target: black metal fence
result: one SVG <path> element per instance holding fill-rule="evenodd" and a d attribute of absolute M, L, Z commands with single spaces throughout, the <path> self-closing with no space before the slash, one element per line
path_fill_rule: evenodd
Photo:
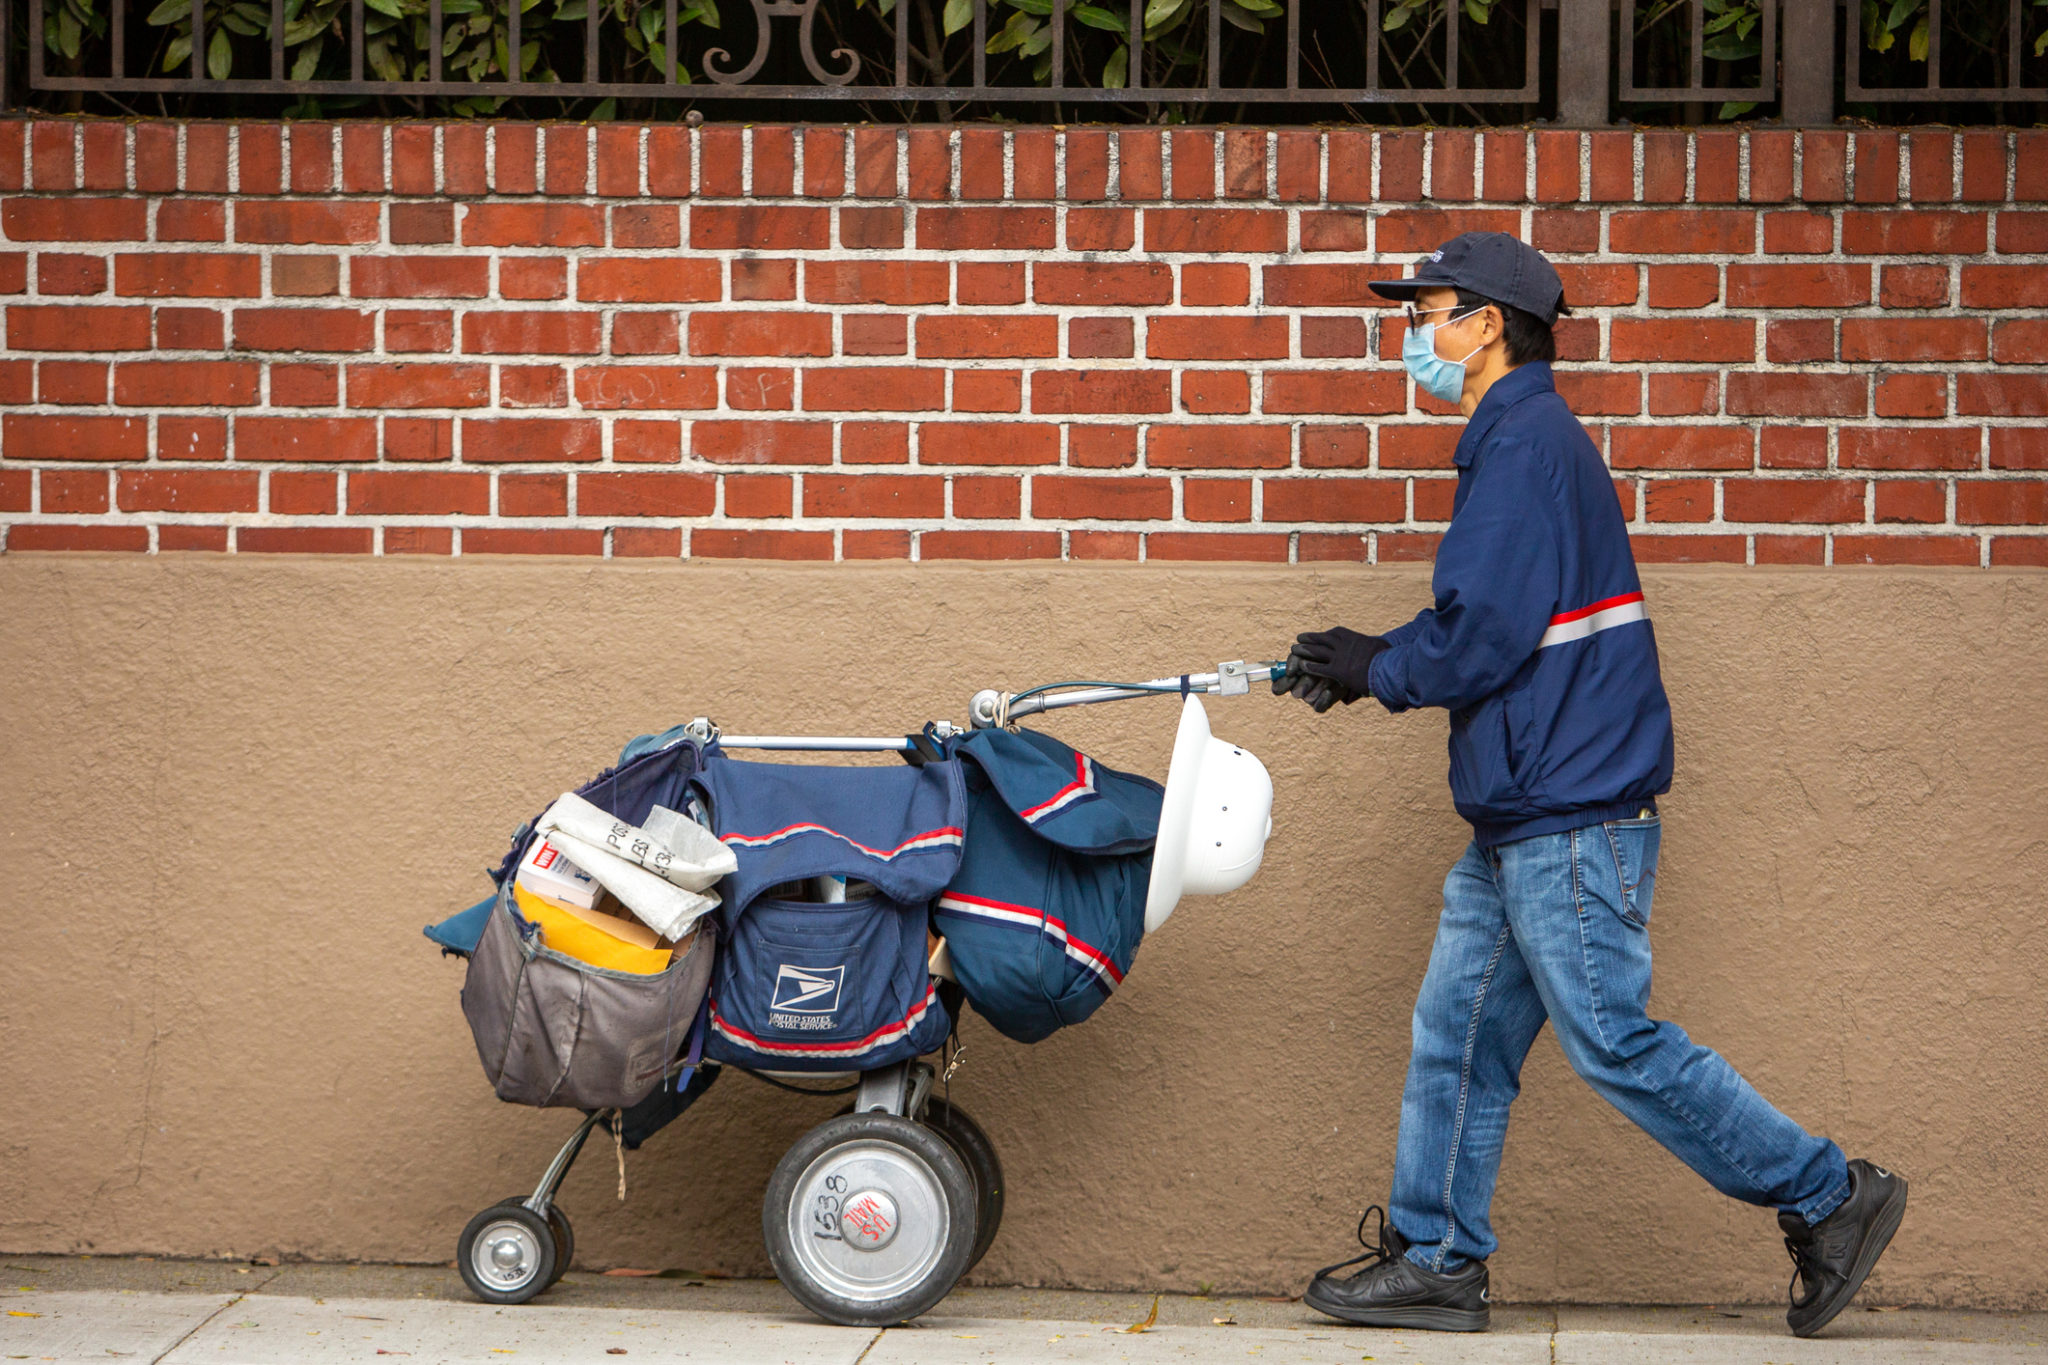
<path fill-rule="evenodd" d="M 674 117 L 693 109 L 714 117 L 1003 118 L 1126 122 L 1311 121 L 1502 123 L 1551 118 L 1573 126 L 1767 117 L 1814 125 L 1846 113 L 1890 121 L 2039 122 L 2048 108 L 2048 0 L 1304 0 L 155 0 L 6 0 L 0 0 L 0 104 L 97 112 Z"/>

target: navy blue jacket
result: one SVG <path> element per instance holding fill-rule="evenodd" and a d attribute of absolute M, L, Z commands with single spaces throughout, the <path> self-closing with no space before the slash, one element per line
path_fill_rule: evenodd
<path fill-rule="evenodd" d="M 1455 450 L 1458 479 L 1452 520 L 1436 555 L 1432 607 L 1385 636 L 1391 645 L 1372 662 L 1370 691 L 1391 711 L 1435 705 L 1450 709 L 1450 782 L 1456 808 L 1483 847 L 1633 815 L 1669 788 L 1673 767 L 1672 725 L 1654 641 L 1618 500 L 1598 451 L 1556 390 L 1548 363 L 1523 364 L 1495 382 L 1475 410 Z"/>

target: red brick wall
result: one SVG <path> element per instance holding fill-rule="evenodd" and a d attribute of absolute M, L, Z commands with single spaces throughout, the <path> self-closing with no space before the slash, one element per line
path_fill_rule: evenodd
<path fill-rule="evenodd" d="M 1389 560 L 1427 557 L 1450 512 L 1456 415 L 1414 392 L 1399 363 L 1400 328 L 1363 287 L 1465 227 L 1521 231 L 1558 261 L 1579 314 L 1561 324 L 1560 384 L 1608 457 L 1642 559 L 2048 565 L 2048 132 L 1435 133 L 768 127 L 137 123 L 0 123 L 0 277 L 8 352 L 0 361 L 0 515 L 9 549 L 545 553 L 657 557 Z"/>

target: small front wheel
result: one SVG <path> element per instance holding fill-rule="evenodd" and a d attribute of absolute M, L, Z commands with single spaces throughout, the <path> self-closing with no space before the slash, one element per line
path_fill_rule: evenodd
<path fill-rule="evenodd" d="M 556 1237 L 548 1221 L 519 1203 L 494 1205 L 476 1214 L 465 1228 L 458 1242 L 457 1267 L 466 1285 L 477 1298 L 488 1303 L 514 1305 L 528 1302 L 553 1282 L 557 1256 Z"/>
<path fill-rule="evenodd" d="M 558 1282 L 572 1265 L 575 1245 L 573 1226 L 566 1213 L 558 1203 L 551 1203 L 545 1218 L 554 1237 L 556 1252 L 555 1264 L 546 1288 Z M 526 1204 L 528 1196 L 518 1195 L 500 1201 L 496 1207 L 522 1206 Z"/>
<path fill-rule="evenodd" d="M 783 1156 L 769 1182 L 763 1204 L 764 1237 L 774 1272 L 795 1298 L 823 1318 L 840 1325 L 877 1327 L 898 1324 L 927 1312 L 948 1294 L 966 1270 L 975 1240 L 977 1193 L 972 1176 L 952 1146 L 933 1130 L 893 1114 L 867 1113 L 838 1116 L 811 1130 Z"/>

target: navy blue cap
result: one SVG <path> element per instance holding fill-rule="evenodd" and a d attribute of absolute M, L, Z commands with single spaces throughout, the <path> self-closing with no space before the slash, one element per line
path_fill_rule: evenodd
<path fill-rule="evenodd" d="M 1383 297 L 1410 302 L 1424 288 L 1460 287 L 1497 303 L 1525 310 L 1548 325 L 1554 322 L 1563 304 L 1561 278 L 1542 253 L 1512 235 L 1495 232 L 1468 232 L 1448 240 L 1420 263 L 1414 276 L 1399 280 L 1372 282 L 1369 287 Z"/>

